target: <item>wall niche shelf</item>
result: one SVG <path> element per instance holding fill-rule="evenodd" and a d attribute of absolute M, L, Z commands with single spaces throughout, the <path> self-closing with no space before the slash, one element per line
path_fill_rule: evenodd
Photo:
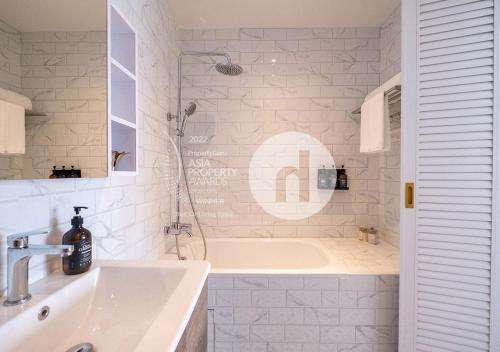
<path fill-rule="evenodd" d="M 137 127 L 138 123 L 137 104 L 137 82 L 136 71 L 137 51 L 136 34 L 133 28 L 126 19 L 117 9 L 110 5 L 109 15 L 108 44 L 108 63 L 109 99 L 108 104 L 109 128 L 109 165 L 110 175 L 133 176 L 137 174 L 138 164 L 138 157 Z M 121 160 L 115 169 L 113 166 L 113 151 L 128 153 Z"/>

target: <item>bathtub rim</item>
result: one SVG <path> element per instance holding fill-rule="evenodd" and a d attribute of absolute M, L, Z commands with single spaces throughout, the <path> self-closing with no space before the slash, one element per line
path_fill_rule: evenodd
<path fill-rule="evenodd" d="M 370 270 L 366 271 L 358 270 L 354 270 L 345 266 L 341 259 L 335 258 L 333 253 L 324 246 L 326 244 L 331 246 L 343 242 L 351 242 L 352 245 L 365 246 L 370 250 L 393 251 L 392 255 L 399 255 L 399 249 L 386 242 L 382 242 L 376 246 L 366 243 L 359 243 L 358 239 L 348 238 L 318 238 L 288 237 L 268 238 L 226 237 L 207 238 L 209 249 L 210 247 L 210 242 L 223 242 L 227 241 L 236 242 L 270 241 L 275 242 L 305 242 L 319 249 L 325 254 L 329 261 L 327 265 L 321 267 L 305 269 L 272 269 L 250 268 L 246 269 L 224 268 L 215 268 L 211 266 L 210 274 L 225 275 L 243 275 L 247 276 L 264 275 L 278 275 L 282 276 L 295 275 L 380 275 L 400 275 L 398 259 L 398 265 L 378 265 L 376 270 Z M 186 247 L 193 243 L 202 242 L 201 238 L 197 237 L 195 238 L 183 239 L 180 244 L 181 246 L 181 252 L 185 253 Z M 171 256 L 175 252 L 170 251 L 170 259 L 176 259 Z"/>

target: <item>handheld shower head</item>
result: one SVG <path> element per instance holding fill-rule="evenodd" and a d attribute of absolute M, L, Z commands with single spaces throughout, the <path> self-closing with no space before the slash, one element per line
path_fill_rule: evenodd
<path fill-rule="evenodd" d="M 192 102 L 191 102 L 189 103 L 188 103 L 185 109 L 185 113 L 186 117 L 188 117 L 195 113 L 197 108 L 197 107 L 196 103 Z"/>
<path fill-rule="evenodd" d="M 181 125 L 177 132 L 179 136 L 183 137 L 184 133 L 186 119 L 192 115 L 196 112 L 197 107 L 196 103 L 192 102 L 188 103 L 184 111 L 185 113 L 182 119 Z"/>

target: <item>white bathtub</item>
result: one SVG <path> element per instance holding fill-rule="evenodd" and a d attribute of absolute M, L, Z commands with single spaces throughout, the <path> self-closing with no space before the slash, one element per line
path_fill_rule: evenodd
<path fill-rule="evenodd" d="M 399 273 L 399 255 L 397 249 L 387 244 L 381 244 L 376 246 L 361 242 L 355 239 L 319 239 L 281 238 L 265 239 L 257 238 L 253 239 L 243 238 L 217 238 L 208 240 L 208 251 L 207 260 L 211 262 L 212 273 L 268 274 L 273 273 L 289 274 L 298 273 L 340 274 L 360 274 L 391 275 Z M 184 241 L 181 247 L 182 254 L 190 259 L 201 259 L 203 255 L 203 244 L 200 238 Z"/>
<path fill-rule="evenodd" d="M 208 303 L 209 311 L 208 348 L 209 352 L 264 350 L 271 345 L 273 350 L 288 351 L 302 351 L 304 346 L 313 342 L 315 350 L 331 350 L 332 345 L 341 344 L 352 349 L 397 352 L 399 261 L 398 249 L 384 243 L 376 246 L 353 239 L 264 238 L 208 238 L 208 259 L 211 263 L 211 271 L 208 278 Z M 203 244 L 200 238 L 183 238 L 181 240 L 181 253 L 189 259 L 203 259 Z M 171 260 L 176 260 L 175 248 L 166 255 Z M 284 339 L 289 336 L 290 341 Z"/>
<path fill-rule="evenodd" d="M 212 267 L 217 270 L 224 269 L 232 269 L 236 270 L 245 269 L 275 269 L 282 270 L 315 269 L 327 266 L 330 261 L 327 253 L 320 247 L 310 242 L 300 240 L 240 239 L 215 239 L 208 242 L 209 249 L 207 259 L 212 263 Z M 203 248 L 202 241 L 195 241 L 190 244 L 190 249 L 197 259 L 203 256 Z"/>

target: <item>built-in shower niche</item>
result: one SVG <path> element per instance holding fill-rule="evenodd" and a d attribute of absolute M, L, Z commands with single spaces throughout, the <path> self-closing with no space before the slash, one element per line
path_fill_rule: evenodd
<path fill-rule="evenodd" d="M 110 159 L 112 174 L 136 175 L 137 169 L 137 94 L 136 65 L 136 34 L 132 27 L 127 21 L 112 5 L 110 11 L 110 51 L 109 65 L 110 79 L 110 101 L 109 105 L 110 125 Z M 116 166 L 113 161 L 114 152 L 127 153 Z"/>

